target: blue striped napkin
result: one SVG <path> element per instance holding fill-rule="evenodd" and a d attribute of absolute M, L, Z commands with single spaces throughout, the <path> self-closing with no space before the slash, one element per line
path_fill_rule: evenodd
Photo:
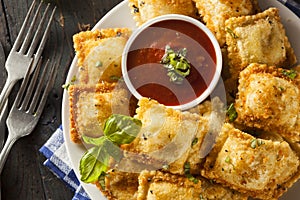
<path fill-rule="evenodd" d="M 66 184 L 71 190 L 75 192 L 73 200 L 89 200 L 88 194 L 83 189 L 72 168 L 67 154 L 63 136 L 63 131 L 61 125 L 53 134 L 50 138 L 40 149 L 40 151 L 47 159 L 43 164 L 48 167 L 56 176 L 66 183 Z M 300 4 L 293 0 L 277 0 L 285 5 L 290 9 L 300 18 Z"/>
<path fill-rule="evenodd" d="M 73 198 L 73 200 L 90 200 L 90 199 L 87 193 L 85 192 L 75 174 L 73 169 L 70 167 L 72 166 L 69 160 L 69 158 L 67 154 L 65 145 L 64 140 L 62 126 L 60 126 L 53 134 L 50 138 L 39 150 L 47 159 L 44 163 L 44 165 L 48 167 L 54 174 L 64 182 L 65 182 L 68 187 L 73 191 L 75 192 L 75 194 Z"/>

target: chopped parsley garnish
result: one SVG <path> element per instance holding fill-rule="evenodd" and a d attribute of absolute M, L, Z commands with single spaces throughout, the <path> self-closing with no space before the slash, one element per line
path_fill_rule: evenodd
<path fill-rule="evenodd" d="M 235 169 L 235 167 L 233 163 L 232 162 L 232 158 L 231 160 L 230 156 L 228 156 L 225 158 L 225 162 L 231 165 L 232 165 L 233 169 L 234 171 Z"/>
<path fill-rule="evenodd" d="M 278 87 L 280 91 L 284 91 L 284 88 L 281 86 Z"/>
<path fill-rule="evenodd" d="M 228 32 L 231 36 L 232 37 L 235 39 L 239 38 L 238 37 L 233 31 L 234 30 L 229 29 L 231 28 L 226 27 L 226 32 Z"/>
<path fill-rule="evenodd" d="M 227 156 L 225 160 L 226 163 L 231 164 L 231 160 L 229 156 Z"/>
<path fill-rule="evenodd" d="M 190 164 L 189 162 L 185 162 L 184 167 L 184 173 L 187 178 L 191 181 L 196 184 L 200 181 L 191 174 L 190 173 Z"/>
<path fill-rule="evenodd" d="M 194 138 L 194 140 L 193 140 L 191 145 L 192 147 L 197 144 L 199 139 L 198 138 Z"/>
<path fill-rule="evenodd" d="M 265 141 L 263 141 L 260 139 L 253 139 L 250 143 L 251 148 L 255 149 L 255 148 L 260 146 L 266 143 L 263 142 Z"/>
<path fill-rule="evenodd" d="M 74 75 L 69 83 L 63 84 L 62 87 L 63 88 L 67 90 L 68 90 L 71 85 L 75 85 L 74 84 L 77 79 L 75 75 Z"/>
<path fill-rule="evenodd" d="M 236 121 L 235 120 L 238 116 L 238 115 L 235 108 L 233 103 L 231 103 L 227 110 L 227 114 L 230 122 Z"/>
<path fill-rule="evenodd" d="M 293 80 L 294 79 L 295 79 L 297 75 L 297 71 L 296 71 L 292 69 L 290 70 L 282 70 L 282 74 L 287 77 Z"/>
<path fill-rule="evenodd" d="M 190 68 L 191 68 L 190 64 L 186 58 L 187 50 L 186 48 L 181 49 L 177 52 L 176 52 L 167 45 L 165 49 L 165 53 L 161 60 L 161 62 L 167 70 L 167 74 L 170 78 L 170 81 L 176 84 L 182 84 L 184 78 L 190 74 Z"/>
<path fill-rule="evenodd" d="M 121 80 L 121 77 L 115 75 L 111 75 L 113 76 L 110 76 L 110 80 L 114 81 L 118 81 Z"/>
<path fill-rule="evenodd" d="M 192 175 L 190 174 L 185 174 L 187 178 L 191 181 L 196 184 L 200 181 Z"/>

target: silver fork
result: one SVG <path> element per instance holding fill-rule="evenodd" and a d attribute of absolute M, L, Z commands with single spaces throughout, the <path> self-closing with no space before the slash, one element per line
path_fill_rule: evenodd
<path fill-rule="evenodd" d="M 47 99 L 48 94 L 52 87 L 53 86 L 57 71 L 57 64 L 52 65 L 51 69 L 47 70 L 49 63 L 49 59 L 47 62 L 42 73 L 40 78 L 38 79 L 40 73 L 40 69 L 42 64 L 42 59 L 40 59 L 32 76 L 30 74 L 34 67 L 33 62 L 31 62 L 30 66 L 27 71 L 24 80 L 23 80 L 16 98 L 10 112 L 6 122 L 8 129 L 9 133 L 5 144 L 1 152 L 0 157 L 0 174 L 1 174 L 3 167 L 11 148 L 16 141 L 22 137 L 30 134 L 36 126 L 39 119 L 41 115 Z M 48 79 L 46 78 L 47 74 L 49 75 Z"/>
<path fill-rule="evenodd" d="M 56 7 L 53 9 L 48 22 L 46 25 L 45 30 L 44 28 L 47 18 L 50 7 L 50 4 L 48 4 L 45 10 L 36 30 L 35 29 L 37 25 L 38 17 L 41 13 L 42 1 L 40 3 L 37 8 L 33 16 L 33 13 L 33 11 L 37 3 L 37 0 L 34 0 L 26 16 L 19 33 L 13 46 L 9 54 L 5 65 L 8 75 L 7 80 L 0 95 L 0 112 L 2 111 L 10 92 L 14 85 L 19 79 L 23 78 L 31 62 L 33 62 L 33 66 L 36 66 L 37 62 L 41 56 L 42 52 L 44 48 L 47 37 L 49 35 L 51 23 L 54 17 Z M 29 26 L 29 21 L 32 15 L 32 21 Z M 27 26 L 30 28 L 27 30 Z M 26 35 L 26 30 L 28 31 Z"/>

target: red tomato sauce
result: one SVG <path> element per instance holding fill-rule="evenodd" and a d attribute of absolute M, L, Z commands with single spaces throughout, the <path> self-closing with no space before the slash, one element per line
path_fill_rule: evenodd
<path fill-rule="evenodd" d="M 157 100 L 159 102 L 168 106 L 175 106 L 187 103 L 198 97 L 205 91 L 212 80 L 216 69 L 216 54 L 212 44 L 208 36 L 199 28 L 191 23 L 178 20 L 168 20 L 156 23 L 142 31 L 137 37 L 129 49 L 127 60 L 127 68 L 129 78 L 132 84 L 142 96 Z M 185 79 L 182 84 L 176 84 L 170 81 L 167 71 L 160 62 L 165 52 L 166 45 L 169 45 L 174 51 L 185 48 L 187 49 L 187 59 L 191 65 L 191 70 L 189 75 L 185 77 Z"/>

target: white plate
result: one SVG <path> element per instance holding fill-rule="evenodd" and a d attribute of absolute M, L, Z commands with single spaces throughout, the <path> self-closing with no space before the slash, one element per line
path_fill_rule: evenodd
<path fill-rule="evenodd" d="M 269 7 L 275 7 L 279 8 L 282 22 L 284 24 L 287 34 L 296 54 L 299 61 L 300 59 L 300 41 L 298 36 L 300 35 L 300 19 L 293 13 L 287 8 L 280 3 L 274 0 L 259 0 L 260 6 L 263 10 Z M 128 4 L 126 0 L 119 4 L 111 10 L 95 25 L 94 29 L 105 28 L 115 28 L 126 27 L 134 29 L 136 28 L 135 23 L 132 18 Z M 69 108 L 68 95 L 65 90 L 63 95 L 62 112 L 62 122 L 64 130 L 64 137 L 66 144 L 67 151 L 70 159 L 71 164 L 77 176 L 80 177 L 79 172 L 79 163 L 81 156 L 85 153 L 85 148 L 73 143 L 70 139 L 69 130 Z M 92 199 L 97 200 L 95 199 L 105 200 L 105 199 L 99 190 L 92 184 L 88 184 L 82 183 L 83 187 Z M 281 199 L 288 200 L 294 200 L 299 199 L 300 193 L 300 182 L 299 182 L 285 194 Z M 70 82 L 72 78 L 77 72 L 78 68 L 76 64 L 78 60 L 75 58 L 72 63 L 67 78 L 66 83 Z"/>

